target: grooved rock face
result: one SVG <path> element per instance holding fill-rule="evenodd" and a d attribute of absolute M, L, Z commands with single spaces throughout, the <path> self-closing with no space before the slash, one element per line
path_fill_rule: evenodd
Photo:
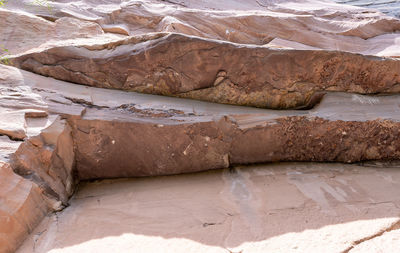
<path fill-rule="evenodd" d="M 29 71 L 63 80 L 96 87 L 111 88 L 155 94 L 183 97 L 222 103 L 280 109 L 309 107 L 316 103 L 321 96 L 317 92 L 326 91 L 343 91 L 361 93 L 391 93 L 400 91 L 400 61 L 396 60 L 338 52 L 309 50 L 305 51 L 291 50 L 278 50 L 265 47 L 238 45 L 175 34 L 156 34 L 151 36 L 135 37 L 100 46 L 86 46 L 58 47 L 36 53 L 24 55 L 13 59 L 13 65 Z"/>
<path fill-rule="evenodd" d="M 8 1 L 7 6 L 8 10 L 21 9 L 53 21 L 65 17 L 70 17 L 99 24 L 105 32 L 125 35 L 135 35 L 156 32 L 172 32 L 239 43 L 260 45 L 267 44 L 278 47 L 289 47 L 299 49 L 305 46 L 323 49 L 356 52 L 366 54 L 378 54 L 384 56 L 399 56 L 398 50 L 399 44 L 396 40 L 399 34 L 395 34 L 400 28 L 400 22 L 395 18 L 383 15 L 375 10 L 337 4 L 329 1 L 307 0 L 278 1 L 272 0 L 256 0 L 240 1 L 236 0 L 212 1 L 208 0 L 199 2 L 194 0 L 174 1 L 147 0 L 130 2 L 112 1 L 103 1 L 99 4 L 92 1 L 80 1 L 78 5 L 72 0 L 65 0 L 51 5 L 50 11 L 46 6 L 38 6 L 34 7 L 25 4 L 21 1 Z M 75 30 L 68 30 L 72 35 Z M 16 26 L 15 22 L 8 25 Z M 18 26 L 24 25 L 21 21 Z"/>
<path fill-rule="evenodd" d="M 50 203 L 37 185 L 29 180 L 23 178 L 13 172 L 9 164 L 2 161 L 0 161 L 0 252 L 14 252 L 23 241 L 28 234 L 31 233 L 36 226 L 48 212 L 51 208 Z"/>

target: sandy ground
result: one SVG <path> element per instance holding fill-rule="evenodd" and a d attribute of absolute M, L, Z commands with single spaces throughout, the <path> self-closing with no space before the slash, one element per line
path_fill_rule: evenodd
<path fill-rule="evenodd" d="M 287 164 L 241 167 L 229 170 L 220 170 L 194 174 L 163 177 L 96 181 L 82 184 L 68 208 L 61 212 L 46 218 L 25 242 L 18 252 L 49 252 L 53 253 L 82 252 L 243 252 L 399 252 L 400 170 L 396 168 L 363 167 L 352 165 L 330 164 L 302 164 L 293 163 Z"/>

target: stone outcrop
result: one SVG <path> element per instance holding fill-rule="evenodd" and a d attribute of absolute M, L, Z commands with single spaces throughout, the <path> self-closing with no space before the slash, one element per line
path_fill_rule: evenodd
<path fill-rule="evenodd" d="M 13 64 L 25 70 L 67 81 L 96 87 L 111 88 L 155 94 L 183 97 L 222 103 L 280 109 L 309 107 L 316 103 L 321 96 L 318 92 L 329 91 L 343 91 L 367 94 L 400 92 L 400 61 L 396 60 L 339 52 L 307 50 L 306 51 L 273 49 L 266 47 L 249 46 L 209 40 L 177 34 L 155 34 L 148 36 L 130 38 L 107 44 L 92 46 L 77 46 L 57 47 L 35 53 L 28 54 L 12 59 Z"/>
<path fill-rule="evenodd" d="M 14 252 L 23 241 L 34 229 L 51 209 L 51 201 L 47 199 L 40 188 L 34 183 L 15 174 L 8 163 L 0 161 L 0 252 Z"/>
<path fill-rule="evenodd" d="M 3 50 L 6 49 L 8 54 L 17 54 L 34 50 L 46 45 L 53 45 L 62 42 L 85 41 L 99 40 L 106 41 L 121 37 L 113 34 L 105 34 L 100 26 L 96 23 L 91 22 L 70 17 L 65 17 L 59 18 L 53 22 L 25 12 L 17 11 L 12 11 L 8 4 L 12 5 L 19 1 L 9 1 L 6 8 L 0 8 L 0 34 L 2 34 L 0 41 L 0 54 L 4 54 Z"/>
<path fill-rule="evenodd" d="M 93 250 L 104 253 L 117 249 L 123 251 L 180 253 L 195 252 L 213 252 L 217 253 L 236 252 L 396 252 L 399 248 L 398 238 L 399 234 L 400 174 L 399 167 L 387 168 L 378 168 L 332 163 L 328 164 L 304 163 L 285 163 L 234 168 L 200 173 L 160 177 L 95 181 L 82 184 L 79 191 L 71 201 L 71 206 L 61 213 L 46 219 L 17 253 L 31 253 L 33 248 L 38 252 L 58 251 L 64 253 L 69 253 Z"/>
<path fill-rule="evenodd" d="M 260 45 L 272 43 L 272 45 L 283 47 L 282 40 L 291 42 L 290 47 L 298 48 L 300 44 L 322 49 L 347 51 L 368 54 L 377 54 L 383 56 L 399 56 L 398 30 L 400 29 L 400 22 L 395 18 L 383 15 L 374 10 L 337 4 L 328 1 L 308 0 L 275 1 L 267 0 L 252 0 L 246 1 L 228 0 L 217 2 L 208 0 L 199 2 L 190 0 L 180 1 L 145 0 L 129 2 L 104 1 L 100 4 L 89 1 L 82 1 L 76 5 L 74 0 L 69 0 L 55 3 L 49 2 L 49 6 L 37 6 L 27 5 L 20 1 L 9 1 L 7 6 L 8 10 L 16 10 L 23 9 L 29 12 L 53 21 L 67 17 L 88 21 L 98 25 L 106 32 L 123 35 L 135 35 L 156 32 L 172 32 L 239 43 Z M 21 26 L 23 23 L 8 24 L 14 26 Z M 17 39 L 16 44 L 20 43 Z"/>
<path fill-rule="evenodd" d="M 397 139 L 400 133 L 400 115 L 398 111 L 398 95 L 372 97 L 339 93 L 328 93 L 314 109 L 306 111 L 283 111 L 263 110 L 197 102 L 184 99 L 155 97 L 150 95 L 141 95 L 128 92 L 85 87 L 46 78 L 10 67 L 0 67 L 14 77 L 20 76 L 19 82 L 21 86 L 11 85 L 16 90 L 24 88 L 30 91 L 30 95 L 47 108 L 46 110 L 53 122 L 38 135 L 28 138 L 19 148 L 13 157 L 13 164 L 15 171 L 22 175 L 34 174 L 42 186 L 46 182 L 47 191 L 64 204 L 72 193 L 75 180 L 86 179 L 162 175 L 183 173 L 229 167 L 230 165 L 282 161 L 324 161 L 349 163 L 370 160 L 394 160 L 400 157 L 400 148 Z M 25 102 L 29 99 L 9 96 L 9 104 L 22 107 L 20 111 L 24 112 L 23 107 L 30 108 L 34 106 Z"/>
<path fill-rule="evenodd" d="M 93 2 L 64 0 L 55 2 L 8 1 L 0 10 L 0 61 L 14 66 L 0 65 L 0 253 L 14 252 L 25 238 L 46 215 L 55 219 L 55 224 L 48 218 L 30 237 L 33 247 L 26 243 L 21 250 L 25 252 L 49 251 L 55 247 L 51 239 L 59 238 L 58 219 L 65 225 L 71 217 L 71 227 L 79 220 L 64 214 L 74 210 L 53 214 L 76 202 L 70 200 L 82 180 L 169 175 L 213 170 L 198 177 L 221 185 L 213 175 L 221 174 L 229 200 L 228 204 L 215 207 L 228 213 L 214 215 L 208 203 L 195 206 L 210 210 L 190 221 L 192 228 L 216 228 L 232 218 L 231 228 L 233 232 L 223 239 L 209 239 L 202 231 L 197 238 L 187 229 L 180 234 L 152 233 L 145 223 L 158 224 L 154 219 L 135 219 L 143 224 L 143 236 L 184 238 L 196 241 L 199 251 L 210 250 L 202 244 L 214 245 L 216 251 L 273 250 L 283 247 L 279 237 L 291 242 L 293 227 L 280 230 L 290 216 L 297 220 L 294 225 L 304 231 L 315 229 L 315 233 L 304 232 L 289 248 L 310 249 L 301 239 L 321 234 L 326 239 L 332 232 L 345 240 L 330 244 L 329 251 L 337 246 L 344 252 L 361 250 L 370 245 L 367 241 L 394 237 L 398 228 L 397 198 L 384 195 L 393 191 L 398 175 L 386 167 L 395 166 L 400 157 L 400 94 L 400 48 L 399 39 L 400 21 L 372 10 L 340 5 L 326 1 L 227 0 L 223 1 L 166 1 L 148 0 L 120 2 L 112 1 Z M 248 167 L 249 175 L 239 167 L 248 164 L 276 162 L 325 162 L 358 163 L 365 166 L 338 165 L 340 173 L 327 165 L 297 165 L 300 169 L 287 165 L 266 171 Z M 343 179 L 333 182 L 343 171 L 367 169 L 366 166 L 376 166 L 363 178 L 352 174 Z M 203 187 L 189 180 L 187 184 L 195 194 L 183 189 L 182 194 L 191 199 L 203 194 Z M 331 225 L 343 232 L 355 227 L 363 232 L 354 236 L 323 228 Z M 264 190 L 265 182 L 273 184 L 275 176 L 295 186 L 294 190 L 282 183 Z M 83 250 L 80 245 L 70 247 L 71 238 L 65 237 L 66 244 L 59 244 L 63 251 Z M 352 222 L 356 217 L 380 221 L 355 226 Z M 372 193 L 364 186 L 355 186 L 364 179 L 365 185 L 386 186 Z M 273 197 L 293 194 L 300 198 L 290 198 L 274 204 Z M 320 183 L 308 168 L 317 168 L 317 174 L 330 178 Z M 325 222 L 302 224 L 311 217 L 321 217 Z M 91 232 L 81 238 L 95 242 L 99 235 Z M 256 196 L 271 202 L 275 209 L 256 201 Z M 90 195 L 83 198 L 92 198 L 99 208 L 103 200 Z M 275 220 L 265 214 L 270 213 L 285 213 Z M 277 223 L 266 232 L 259 225 Z M 248 236 L 235 232 L 249 227 Z M 103 238 L 115 234 L 102 232 Z M 223 228 L 215 234 L 226 235 Z M 140 201 L 123 205 L 141 205 Z M 196 177 L 194 173 L 180 178 Z M 307 215 L 294 215 L 293 210 Z M 384 181 L 376 180 L 376 172 Z M 258 185 L 258 191 L 252 188 L 253 183 Z M 158 195 L 156 187 L 149 187 Z M 249 247 L 237 243 L 251 243 Z M 116 230 L 116 235 L 127 231 Z M 176 195 L 168 190 L 164 194 Z M 150 240 L 151 245 L 160 245 Z"/>
<path fill-rule="evenodd" d="M 73 193 L 75 186 L 73 176 L 73 168 L 75 160 L 74 155 L 71 131 L 68 125 L 64 120 L 57 119 L 52 125 L 42 130 L 41 134 L 32 138 L 21 144 L 18 150 L 14 153 L 12 161 L 12 166 L 15 172 L 21 176 L 29 178 L 40 186 L 46 194 L 58 201 L 60 201 L 59 205 L 67 206 L 68 199 Z"/>

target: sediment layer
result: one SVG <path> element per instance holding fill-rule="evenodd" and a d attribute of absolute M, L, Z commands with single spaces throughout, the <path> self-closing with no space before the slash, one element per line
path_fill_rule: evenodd
<path fill-rule="evenodd" d="M 110 88 L 146 93 L 190 98 L 221 103 L 278 109 L 299 108 L 306 108 L 314 105 L 321 97 L 320 91 L 341 91 L 365 94 L 388 93 L 400 92 L 400 61 L 393 59 L 359 55 L 345 52 L 314 50 L 295 50 L 273 49 L 261 46 L 234 44 L 178 34 L 161 34 L 133 37 L 107 44 L 92 46 L 79 45 L 53 48 L 35 53 L 26 54 L 12 59 L 14 65 L 23 69 L 62 80 L 95 87 Z"/>
<path fill-rule="evenodd" d="M 328 93 L 314 109 L 301 111 L 274 111 L 198 102 L 184 99 L 153 96 L 121 91 L 85 87 L 44 77 L 9 67 L 1 67 L 11 78 L 3 82 L 10 87 L 3 90 L 10 92 L 23 91 L 20 96 L 3 95 L 10 101 L 6 104 L 19 108 L 14 113 L 24 115 L 25 120 L 19 128 L 41 123 L 45 129 L 31 135 L 28 127 L 23 133 L 28 136 L 13 157 L 13 169 L 22 175 L 35 175 L 39 184 L 44 185 L 48 193 L 65 204 L 72 191 L 77 180 L 86 179 L 162 175 L 182 173 L 229 167 L 230 165 L 282 161 L 322 161 L 351 163 L 369 160 L 395 160 L 400 158 L 400 144 L 396 141 L 400 135 L 400 115 L 397 108 L 399 95 L 385 96 L 367 96 L 338 93 Z M 33 108 L 42 104 L 43 114 L 29 112 L 28 108 Z M 37 118 L 26 117 L 28 112 Z M 3 105 L 4 110 L 10 110 L 7 105 Z"/>

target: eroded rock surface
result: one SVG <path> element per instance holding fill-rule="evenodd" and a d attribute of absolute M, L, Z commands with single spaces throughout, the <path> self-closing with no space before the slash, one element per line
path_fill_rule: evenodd
<path fill-rule="evenodd" d="M 351 247 L 356 252 L 395 252 L 398 246 L 400 191 L 399 187 L 400 177 L 399 168 L 371 168 L 351 165 L 331 164 L 290 164 L 243 167 L 194 174 L 151 178 L 98 181 L 83 184 L 71 202 L 70 206 L 61 214 L 46 219 L 34 232 L 18 253 L 32 252 L 32 248 L 39 252 L 57 253 L 88 251 L 108 252 L 117 250 L 124 252 L 134 251 L 139 252 L 244 252 L 327 252 L 331 253 L 347 252 Z M 364 244 L 371 246 L 360 248 Z"/>
<path fill-rule="evenodd" d="M 115 182 L 100 183 L 109 205 L 103 206 L 104 199 L 85 202 L 92 194 L 79 203 L 80 192 L 69 209 L 46 220 L 21 250 L 25 252 L 68 252 L 100 250 L 121 252 L 127 247 L 147 251 L 153 246 L 177 252 L 199 251 L 232 252 L 277 251 L 361 251 L 375 243 L 395 238 L 398 228 L 398 205 L 396 197 L 397 171 L 387 168 L 400 158 L 400 114 L 399 110 L 400 72 L 399 20 L 372 10 L 335 4 L 327 1 L 155 1 L 59 1 L 55 2 L 15 0 L 0 8 L 0 61 L 35 73 L 0 64 L 0 252 L 13 252 L 44 216 L 67 207 L 79 181 L 89 179 L 168 175 L 223 168 L 227 170 L 194 175 L 134 180 L 136 189 L 127 184 L 123 202 L 117 190 L 110 198 L 107 186 Z M 338 165 L 338 171 L 327 165 L 287 165 L 283 174 L 281 165 L 271 168 L 237 168 L 238 165 L 281 161 L 359 162 L 384 168 L 369 169 L 364 167 Z M 305 109 L 278 111 L 209 103 L 182 98 L 191 98 L 221 103 L 280 109 Z M 106 226 L 109 219 L 121 217 L 127 220 L 118 228 Z M 93 203 L 103 211 L 118 214 L 110 218 L 106 214 L 97 216 Z M 175 205 L 179 211 L 189 210 L 190 215 L 181 212 L 177 224 Z M 118 242 L 117 248 L 106 248 L 109 241 Z M 93 224 L 99 224 L 108 230 L 94 230 Z M 180 204 L 164 195 L 179 196 Z M 204 201 L 192 202 L 193 196 L 204 197 Z M 77 232 L 71 228 L 77 224 L 84 227 Z M 165 95 L 169 97 L 140 94 L 135 92 Z M 163 211 L 160 219 L 155 209 Z M 126 237 L 120 242 L 119 237 L 126 232 Z"/>
<path fill-rule="evenodd" d="M 1 67 L 4 71 L 15 72 L 14 77 L 20 75 L 20 81 L 25 88 L 30 90 L 34 97 L 46 104 L 49 118 L 59 115 L 63 118 L 56 120 L 36 137 L 32 137 L 21 146 L 15 156 L 14 162 L 16 170 L 23 174 L 27 171 L 44 174 L 41 178 L 49 176 L 50 187 L 64 203 L 74 185 L 73 175 L 80 179 L 159 175 L 173 174 L 228 167 L 233 164 L 241 164 L 284 161 L 325 161 L 350 163 L 368 160 L 394 160 L 400 157 L 400 148 L 397 139 L 400 133 L 400 117 L 398 95 L 373 97 L 340 93 L 328 93 L 316 108 L 306 111 L 276 111 L 197 102 L 184 99 L 161 97 L 120 91 L 86 87 L 54 80 L 9 67 Z M 16 97 L 15 102 L 10 104 L 31 107 L 20 102 L 21 97 Z M 42 154 L 38 157 L 33 154 Z"/>
<path fill-rule="evenodd" d="M 54 201 L 46 197 L 41 188 L 37 185 L 29 180 L 25 179 L 14 173 L 9 163 L 5 162 L 2 157 L 0 160 L 0 252 L 14 252 L 23 241 L 34 229 L 54 206 L 55 205 Z M 0 150 L 3 154 L 3 145 L 6 143 L 0 138 Z M 14 147 L 12 145 L 8 145 L 8 152 Z"/>
<path fill-rule="evenodd" d="M 124 35 L 135 35 L 156 32 L 172 32 L 240 43 L 262 45 L 274 40 L 271 45 L 282 47 L 288 47 L 278 42 L 282 40 L 297 43 L 291 43 L 290 47 L 298 48 L 300 44 L 323 49 L 347 51 L 368 54 L 376 54 L 384 56 L 399 56 L 399 39 L 400 20 L 382 14 L 374 10 L 338 4 L 329 1 L 307 0 L 276 1 L 268 0 L 252 0 L 246 1 L 228 0 L 216 2 L 208 0 L 199 2 L 190 0 L 180 1 L 147 0 L 135 1 L 103 1 L 99 4 L 91 1 L 80 1 L 78 5 L 73 0 L 42 3 L 16 0 L 6 3 L 9 10 L 23 10 L 28 12 L 53 21 L 67 17 L 71 17 L 98 25 L 106 32 Z"/>
<path fill-rule="evenodd" d="M 95 40 L 109 41 L 120 37 L 112 34 L 105 34 L 100 26 L 96 23 L 78 19 L 71 17 L 63 17 L 58 19 L 53 22 L 20 10 L 14 11 L 8 6 L 19 1 L 9 1 L 5 8 L 0 8 L 0 32 L 2 35 L 0 39 L 0 54 L 6 54 L 2 51 L 7 49 L 7 54 L 18 54 L 32 50 L 36 50 L 39 48 L 61 43 L 68 41 L 70 43 L 81 40 L 89 42 Z M 29 3 L 22 5 L 29 12 Z"/>
<path fill-rule="evenodd" d="M 277 50 L 266 47 L 248 46 L 208 40 L 176 34 L 155 34 L 150 36 L 128 38 L 117 42 L 98 46 L 86 46 L 58 47 L 36 53 L 23 55 L 12 60 L 14 65 L 29 71 L 67 81 L 97 87 L 111 88 L 149 93 L 183 97 L 222 103 L 281 109 L 306 107 L 315 104 L 321 91 L 343 91 L 367 94 L 374 93 L 392 93 L 400 91 L 400 61 L 396 60 L 338 52 L 309 50 L 305 51 L 293 50 Z"/>

